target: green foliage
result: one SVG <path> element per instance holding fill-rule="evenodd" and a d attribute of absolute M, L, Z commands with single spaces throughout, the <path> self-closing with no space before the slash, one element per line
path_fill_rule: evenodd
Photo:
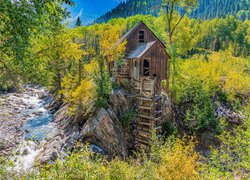
<path fill-rule="evenodd" d="M 184 105 L 188 106 L 186 112 L 186 116 L 184 121 L 186 126 L 192 131 L 199 132 L 209 129 L 209 130 L 214 131 L 217 129 L 218 123 L 215 118 L 214 113 L 215 115 L 215 109 L 213 106 L 211 97 L 209 93 L 203 88 L 203 84 L 200 82 L 190 82 L 189 81 L 188 86 L 185 87 L 184 92 L 180 98 L 181 103 Z"/>
<path fill-rule="evenodd" d="M 1 179 L 13 179 L 17 178 L 17 174 L 13 171 L 12 172 L 11 168 L 14 168 L 14 163 L 6 157 L 2 156 L 0 156 L 0 175 Z"/>
<path fill-rule="evenodd" d="M 126 113 L 125 114 L 122 118 L 121 121 L 121 123 L 123 127 L 124 128 L 130 127 L 129 126 L 131 123 L 135 118 L 137 114 L 134 110 L 131 110 Z"/>
<path fill-rule="evenodd" d="M 166 121 L 163 125 L 162 130 L 165 138 L 168 138 L 169 136 L 177 134 L 177 130 L 173 123 L 168 121 Z"/>
<path fill-rule="evenodd" d="M 172 39 L 175 44 L 175 47 L 177 55 L 183 57 L 189 57 L 195 53 L 206 54 L 211 54 L 211 50 L 214 51 L 227 50 L 231 48 L 231 55 L 236 56 L 248 56 L 250 47 L 249 30 L 250 27 L 249 20 L 242 22 L 231 16 L 229 16 L 223 19 L 221 18 L 217 18 L 209 20 L 202 21 L 198 19 L 189 19 L 188 17 L 184 16 L 182 20 L 178 25 L 178 30 L 173 35 Z M 142 20 L 149 26 L 162 41 L 166 42 L 166 44 L 169 48 L 168 26 L 166 20 L 163 12 L 162 11 L 158 17 L 154 17 L 150 15 L 142 16 L 144 15 L 138 15 L 126 18 L 126 19 L 119 18 L 110 20 L 107 24 L 115 25 L 119 24 L 120 25 L 126 26 L 124 33 L 130 29 L 138 22 Z M 172 26 L 171 30 L 179 19 L 178 13 L 174 12 L 173 15 Z M 168 48 L 168 53 L 170 50 Z"/>
<path fill-rule="evenodd" d="M 190 18 L 205 19 L 219 18 L 223 18 L 228 15 L 232 15 L 243 21 L 247 19 L 250 20 L 250 14 L 249 7 L 250 9 L 250 4 L 248 0 L 237 0 L 239 1 L 231 0 L 198 0 L 199 6 L 198 8 L 193 10 L 188 14 Z M 117 18 L 124 18 L 137 15 L 135 14 L 141 14 L 146 15 L 150 14 L 154 16 L 157 16 L 160 10 L 163 0 L 130 0 L 125 2 L 121 2 L 118 6 L 113 9 L 97 19 L 95 22 L 98 23 L 108 22 L 110 19 Z"/>
<path fill-rule="evenodd" d="M 67 30 L 59 23 L 66 15 L 65 9 L 61 11 L 60 3 L 55 5 L 52 1 L 41 8 L 43 6 L 40 2 L 28 3 L 19 1 L 12 3 L 8 0 L 4 0 L 7 2 L 1 4 L 1 21 L 0 25 L 1 33 L 0 37 L 1 41 L 0 60 L 0 69 L 3 73 L 0 74 L 0 86 L 5 89 L 12 87 L 18 87 L 22 83 L 29 83 L 42 84 L 47 86 L 52 83 L 51 79 L 55 79 L 59 87 L 58 80 L 64 78 L 52 72 L 60 69 L 74 71 L 73 75 L 78 77 L 78 85 L 83 75 L 81 68 L 84 63 L 89 61 L 98 54 L 103 56 L 105 63 L 109 61 L 119 60 L 120 57 L 113 57 L 112 51 L 110 44 L 114 44 L 121 35 L 131 28 L 138 22 L 142 20 L 152 29 L 161 40 L 168 42 L 168 36 L 166 32 L 168 26 L 163 22 L 164 17 L 162 14 L 158 17 L 138 15 L 124 19 L 113 19 L 108 23 L 100 25 L 94 25 L 87 27 L 79 27 L 74 30 L 74 34 L 81 34 L 81 38 L 83 42 L 83 50 L 89 54 L 84 56 L 77 62 L 69 62 L 74 59 L 68 55 L 66 59 L 57 59 L 61 54 L 56 57 L 55 52 L 51 50 L 63 43 L 59 41 L 63 33 L 68 34 L 69 30 Z M 173 36 L 173 41 L 176 42 L 176 54 L 185 57 L 199 51 L 206 49 L 217 50 L 230 50 L 230 53 L 235 56 L 248 56 L 250 44 L 249 37 L 249 21 L 241 22 L 232 17 L 228 17 L 224 19 L 217 19 L 204 21 L 191 19 L 184 16 L 182 20 L 178 25 L 178 30 Z M 173 23 L 177 22 L 179 17 L 177 13 L 173 13 Z M 59 62 L 68 62 L 66 64 L 55 63 L 56 59 Z M 120 49 L 113 54 L 121 54 Z M 74 73 L 78 67 L 79 73 Z M 20 24 L 20 26 L 16 27 L 16 24 Z M 63 65 L 69 67 L 59 67 Z M 13 35 L 9 36 L 10 32 Z M 47 41 L 49 39 L 54 41 Z M 15 21 L 11 20 L 12 17 Z"/>
<path fill-rule="evenodd" d="M 0 5 L 0 89 L 7 89 L 11 87 L 18 87 L 22 83 L 33 83 L 46 85 L 66 102 L 70 103 L 70 111 L 75 116 L 77 112 L 84 113 L 89 106 L 95 99 L 97 107 L 107 107 L 109 98 L 112 88 L 109 71 L 109 63 L 120 60 L 123 56 L 125 43 L 115 49 L 113 45 L 120 39 L 118 38 L 142 19 L 156 34 L 163 42 L 170 42 L 170 33 L 173 42 L 167 51 L 171 54 L 171 91 L 174 96 L 175 103 L 184 113 L 185 117 L 180 119 L 188 131 L 197 133 L 202 132 L 223 133 L 218 136 L 221 146 L 211 148 L 211 155 L 206 162 L 206 169 L 200 170 L 203 165 L 198 162 L 199 156 L 195 151 L 195 143 L 179 139 L 173 140 L 170 135 L 175 134 L 176 130 L 172 124 L 166 123 L 164 127 L 165 136 L 169 137 L 164 145 L 154 138 L 150 155 L 140 154 L 137 159 L 128 159 L 124 161 L 114 159 L 109 162 L 104 158 L 98 158 L 86 150 L 78 153 L 74 153 L 63 162 L 59 161 L 50 166 L 42 167 L 41 171 L 30 175 L 29 178 L 46 179 L 191 179 L 213 179 L 233 177 L 235 174 L 247 178 L 249 163 L 249 109 L 247 105 L 249 100 L 249 63 L 250 33 L 250 24 L 247 20 L 242 22 L 233 17 L 229 16 L 223 19 L 215 19 L 203 21 L 189 18 L 176 11 L 172 15 L 171 23 L 164 23 L 164 19 L 169 18 L 170 12 L 167 16 L 162 12 L 159 17 L 138 15 L 124 19 L 114 19 L 105 24 L 97 24 L 86 27 L 78 27 L 74 29 L 69 29 L 60 23 L 66 16 L 66 12 L 61 6 L 62 2 L 73 3 L 69 1 L 39 1 L 35 0 L 27 1 L 23 0 L 17 1 L 4 0 Z M 232 127 L 228 131 L 223 118 L 215 119 L 215 107 L 221 104 L 226 105 L 241 113 L 246 124 L 238 127 L 231 131 Z M 177 4 L 173 11 L 179 8 L 191 10 L 191 7 L 196 7 L 196 1 L 171 1 L 164 1 Z M 10 173 L 6 167 L 12 163 L 0 157 L 0 176 L 8 180 Z M 160 1 L 128 1 L 136 9 L 149 6 Z M 135 116 L 135 112 L 129 111 L 122 120 L 123 127 L 127 127 Z M 238 14 L 239 18 L 245 19 L 247 10 Z M 219 14 L 215 11 L 218 16 L 224 16 L 228 11 L 225 6 L 223 14 Z M 231 3 L 227 0 L 228 7 L 233 8 L 236 3 Z M 241 6 L 249 6 L 243 1 L 239 1 Z M 223 6 L 222 1 L 210 1 L 211 3 L 220 2 L 219 6 Z M 193 56 L 189 60 L 180 58 Z M 212 13 L 208 13 L 207 17 L 213 17 Z M 163 82 L 163 86 L 167 86 L 167 82 Z M 128 10 L 125 16 L 130 15 Z M 203 1 L 207 5 L 208 1 Z"/>
<path fill-rule="evenodd" d="M 82 72 L 77 70 L 82 69 L 81 64 L 82 57 L 88 53 L 82 49 L 83 43 L 78 42 L 82 37 L 81 33 L 74 29 L 68 29 L 62 25 L 61 28 L 57 29 L 52 35 L 41 35 L 33 39 L 32 40 L 32 50 L 35 55 L 33 63 L 33 69 L 36 65 L 36 70 L 32 69 L 35 73 L 31 73 L 35 80 L 37 76 L 41 78 L 40 82 L 50 87 L 48 88 L 56 95 L 62 99 L 63 86 L 66 86 L 66 82 L 65 77 L 70 77 L 75 76 L 80 77 Z M 71 87 L 74 88 L 81 83 L 81 78 L 71 78 Z"/>
<path fill-rule="evenodd" d="M 95 35 L 95 41 L 97 41 L 96 48 L 96 54 L 95 59 L 97 63 L 94 80 L 95 80 L 96 86 L 96 105 L 99 107 L 107 107 L 108 103 L 108 99 L 112 89 L 112 83 L 110 77 L 111 70 L 109 66 L 111 62 L 118 61 L 123 57 L 125 49 L 125 43 L 127 42 L 122 43 L 115 47 L 115 43 L 119 40 L 119 35 L 123 29 L 123 26 L 113 25 L 107 24 L 105 25 L 95 25 L 90 27 L 95 29 L 96 30 Z"/>
<path fill-rule="evenodd" d="M 219 99 L 219 101 L 226 104 L 229 100 L 228 94 L 224 91 L 222 90 L 218 90 L 217 93 L 217 95 Z"/>
<path fill-rule="evenodd" d="M 166 28 L 168 36 L 168 40 L 170 48 L 171 50 L 173 43 L 174 45 L 175 41 L 173 41 L 173 37 L 178 29 L 179 29 L 179 25 L 183 19 L 186 14 L 187 13 L 196 8 L 198 4 L 197 0 L 163 0 L 162 7 L 162 11 L 161 11 Z M 179 9 L 179 11 L 176 11 L 176 9 Z"/>
<path fill-rule="evenodd" d="M 195 145 L 192 141 L 188 142 L 185 140 L 169 138 L 167 142 L 161 146 L 159 141 L 157 148 L 147 156 L 144 154 L 138 154 L 136 159 L 129 158 L 125 161 L 115 158 L 108 162 L 105 158 L 95 156 L 94 153 L 89 152 L 87 148 L 82 151 L 77 153 L 73 153 L 62 162 L 59 160 L 54 164 L 50 166 L 41 167 L 41 172 L 35 172 L 30 174 L 27 178 L 41 179 L 120 179 L 124 180 L 131 179 L 161 179 L 166 178 L 173 179 L 188 179 L 192 176 L 192 179 L 198 179 L 201 165 L 198 161 L 200 156 L 194 151 Z"/>
<path fill-rule="evenodd" d="M 108 99 L 110 94 L 111 94 L 112 86 L 110 78 L 109 73 L 106 68 L 104 62 L 104 60 L 100 58 L 98 58 L 97 63 L 98 61 L 98 66 L 97 70 L 95 74 L 95 81 L 97 86 L 96 91 L 96 96 L 97 94 L 96 101 L 96 105 L 99 107 L 107 107 L 108 103 Z"/>
<path fill-rule="evenodd" d="M 4 89 L 8 89 L 8 87 L 20 88 L 20 84 L 21 80 L 26 81 L 27 75 L 31 72 L 33 67 L 32 59 L 33 58 L 29 59 L 32 53 L 28 48 L 31 47 L 31 43 L 30 39 L 36 36 L 41 33 L 46 33 L 49 31 L 53 31 L 56 27 L 60 26 L 61 21 L 66 17 L 67 13 L 61 6 L 64 1 L 58 1 L 50 0 L 47 2 L 42 2 L 35 0 L 28 1 L 24 0 L 19 1 L 3 0 L 0 4 L 0 47 L 0 68 L 1 72 L 0 77 L 0 87 L 3 87 Z M 67 1 L 68 4 L 71 1 Z"/>
<path fill-rule="evenodd" d="M 75 27 L 81 26 L 81 21 L 80 17 L 78 17 L 76 22 Z"/>
<path fill-rule="evenodd" d="M 249 75 L 246 71 L 247 66 L 248 62 L 248 58 L 239 58 L 233 57 L 226 52 L 222 52 L 218 53 L 214 53 L 207 57 L 208 61 L 204 61 L 204 56 L 197 55 L 187 60 L 183 61 L 180 65 L 180 75 L 177 80 L 178 90 L 177 94 L 179 95 L 178 100 L 183 94 L 188 92 L 181 90 L 186 88 L 191 85 L 196 85 L 196 83 L 202 83 L 204 89 L 211 94 L 212 97 L 218 95 L 221 99 L 221 96 L 228 101 L 234 101 L 238 97 L 247 97 L 249 87 Z M 190 88 L 191 92 L 193 90 Z"/>
<path fill-rule="evenodd" d="M 243 72 L 247 64 L 247 59 L 241 58 L 236 58 L 232 57 L 226 53 L 222 53 L 213 54 L 207 57 L 208 61 L 204 61 L 204 56 L 196 56 L 188 60 L 181 62 L 180 65 L 179 76 L 177 76 L 176 89 L 176 102 L 179 108 L 181 108 L 185 116 L 182 120 L 185 126 L 189 131 L 199 133 L 208 130 L 213 133 L 219 133 L 223 130 L 221 124 L 221 120 L 215 118 L 215 110 L 218 106 L 225 105 L 230 108 L 235 110 L 237 112 L 242 109 L 242 105 L 248 102 L 242 100 L 246 98 L 249 87 L 249 75 Z"/>
<path fill-rule="evenodd" d="M 249 119 L 245 124 L 245 125 L 237 127 L 231 132 L 225 131 L 217 137 L 221 143 L 219 148 L 211 148 L 211 152 L 210 156 L 207 160 L 207 165 L 205 171 L 205 178 L 214 178 L 218 179 L 223 177 L 232 178 L 236 176 L 240 177 L 244 179 L 249 179 L 250 155 L 250 146 L 249 137 L 250 139 L 249 123 Z"/>
<path fill-rule="evenodd" d="M 247 39 L 247 34 L 248 30 L 247 30 L 249 26 L 247 22 L 242 22 L 238 20 L 231 16 L 226 17 L 228 18 L 220 19 L 215 19 L 207 21 L 205 21 L 203 26 L 199 27 L 202 28 L 201 36 L 198 41 L 197 45 L 202 48 L 214 50 L 214 51 L 225 50 L 231 47 L 232 47 L 232 55 L 236 56 L 240 56 L 241 55 L 245 56 L 249 55 L 249 51 L 250 45 Z"/>

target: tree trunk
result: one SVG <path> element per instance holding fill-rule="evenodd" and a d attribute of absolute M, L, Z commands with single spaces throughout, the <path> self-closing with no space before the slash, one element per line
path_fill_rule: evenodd
<path fill-rule="evenodd" d="M 172 47 L 173 43 L 172 37 L 172 33 L 170 31 L 168 37 L 169 35 L 169 39 L 170 47 Z"/>
<path fill-rule="evenodd" d="M 79 60 L 78 69 L 78 77 L 79 75 L 78 79 L 79 77 L 78 81 L 78 85 L 80 85 L 82 78 L 82 62 L 83 61 Z"/>

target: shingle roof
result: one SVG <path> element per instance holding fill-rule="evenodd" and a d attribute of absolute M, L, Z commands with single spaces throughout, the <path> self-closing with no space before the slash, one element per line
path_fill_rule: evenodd
<path fill-rule="evenodd" d="M 141 43 L 136 49 L 129 54 L 127 58 L 129 59 L 138 58 L 142 57 L 157 41 L 154 41 L 146 43 Z"/>

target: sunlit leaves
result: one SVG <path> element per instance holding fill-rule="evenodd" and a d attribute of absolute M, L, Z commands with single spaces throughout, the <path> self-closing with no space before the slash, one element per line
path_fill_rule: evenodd
<path fill-rule="evenodd" d="M 219 148 L 211 147 L 211 154 L 207 161 L 206 169 L 204 174 L 205 178 L 214 178 L 218 179 L 224 177 L 231 178 L 235 176 L 248 179 L 250 174 L 248 174 L 250 165 L 250 140 L 249 142 L 250 134 L 249 125 L 250 121 L 248 120 L 245 124 L 245 126 L 241 126 L 237 127 L 232 132 L 224 131 L 221 135 L 217 136 L 221 143 Z"/>
<path fill-rule="evenodd" d="M 88 107 L 91 102 L 92 101 L 94 100 L 96 96 L 95 91 L 95 84 L 93 80 L 91 79 L 86 78 L 82 80 L 80 85 L 72 92 L 72 99 L 71 97 L 70 102 L 74 104 L 75 106 L 76 107 L 72 106 L 73 110 L 77 109 L 81 109 L 84 110 Z M 79 107 L 79 106 L 84 106 L 80 108 Z"/>
<path fill-rule="evenodd" d="M 0 77 L 5 80 L 0 82 L 0 87 L 20 88 L 18 85 L 21 79 L 26 83 L 30 83 L 32 79 L 36 82 L 36 78 L 31 78 L 34 66 L 33 62 L 34 58 L 30 58 L 34 52 L 29 51 L 31 46 L 31 38 L 37 37 L 39 35 L 43 34 L 48 34 L 52 32 L 59 27 L 61 27 L 61 21 L 65 18 L 67 13 L 61 6 L 64 1 L 59 1 L 49 0 L 45 1 L 35 0 L 19 0 L 15 1 L 9 0 L 2 0 L 0 4 L 0 68 L 2 72 L 0 75 Z"/>
<path fill-rule="evenodd" d="M 122 43 L 117 46 L 115 46 L 121 36 L 123 29 L 124 31 L 124 26 L 112 25 L 106 24 L 108 25 L 100 25 L 96 32 L 99 40 L 99 48 L 100 56 L 104 58 L 103 59 L 110 62 L 118 60 L 123 56 L 125 48 L 125 42 Z"/>
<path fill-rule="evenodd" d="M 221 87 L 232 96 L 237 95 L 247 95 L 250 88 L 250 78 L 247 72 L 247 68 L 249 59 L 239 58 L 233 57 L 229 54 L 223 52 L 219 53 L 212 54 L 208 59 L 208 63 L 204 58 L 204 56 L 196 56 L 191 59 L 186 61 L 182 63 L 181 68 L 181 72 L 184 77 L 190 80 L 202 81 L 208 91 L 213 92 L 216 90 L 215 88 Z"/>
<path fill-rule="evenodd" d="M 156 178 L 159 179 L 181 179 L 198 179 L 199 175 L 198 173 L 200 169 L 199 169 L 201 164 L 198 162 L 199 158 L 198 154 L 195 150 L 195 146 L 194 142 L 190 141 L 187 145 L 183 140 L 177 139 L 175 143 L 174 142 L 173 147 L 167 148 L 162 148 L 160 152 L 161 159 L 160 163 L 157 167 L 156 174 Z"/>
<path fill-rule="evenodd" d="M 160 146 L 158 151 L 152 153 L 147 156 L 146 154 L 138 154 L 137 159 L 129 158 L 125 161 L 118 158 L 113 159 L 107 162 L 106 158 L 96 157 L 90 152 L 86 148 L 80 152 L 76 153 L 73 153 L 62 162 L 59 160 L 54 164 L 46 168 L 42 168 L 40 174 L 30 174 L 30 177 L 39 179 L 42 178 L 51 178 L 64 179 L 62 178 L 71 179 L 118 179 L 124 180 L 137 179 L 145 179 L 149 180 L 154 179 L 174 179 L 178 180 L 187 179 L 199 179 L 201 170 L 202 163 L 198 162 L 200 158 L 197 152 L 195 152 L 195 143 L 191 140 L 190 142 L 186 142 L 186 140 L 177 139 L 173 140 L 168 140 L 166 144 Z M 153 157 L 156 155 L 158 156 L 157 160 Z"/>

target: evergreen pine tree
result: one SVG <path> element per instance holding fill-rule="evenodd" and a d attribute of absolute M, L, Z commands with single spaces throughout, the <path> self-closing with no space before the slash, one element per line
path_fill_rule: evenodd
<path fill-rule="evenodd" d="M 81 26 L 81 21 L 80 17 L 78 17 L 76 23 L 75 22 L 75 27 Z"/>

